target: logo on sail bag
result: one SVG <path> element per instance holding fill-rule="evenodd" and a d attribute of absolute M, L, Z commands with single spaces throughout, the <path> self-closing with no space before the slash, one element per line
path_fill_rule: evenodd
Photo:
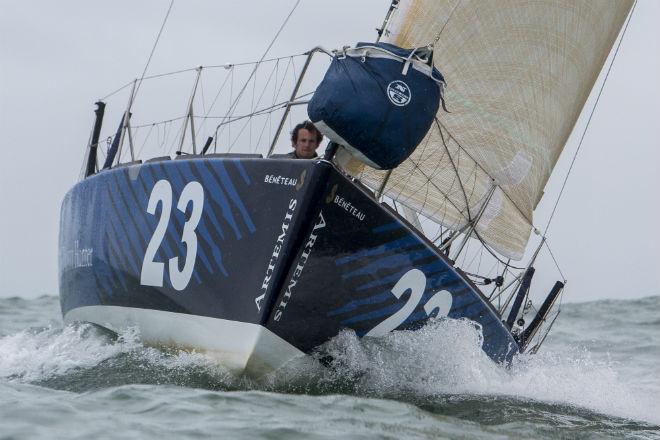
<path fill-rule="evenodd" d="M 411 93 L 410 89 L 406 83 L 400 80 L 397 80 L 390 82 L 387 88 L 387 95 L 390 101 L 395 105 L 400 107 L 405 106 L 410 102 L 411 98 Z"/>

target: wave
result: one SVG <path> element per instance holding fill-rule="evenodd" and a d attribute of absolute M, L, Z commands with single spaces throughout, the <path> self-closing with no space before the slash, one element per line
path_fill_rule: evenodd
<path fill-rule="evenodd" d="M 159 349 L 141 345 L 137 329 L 128 329 L 116 336 L 91 325 L 74 325 L 28 329 L 0 338 L 0 381 L 27 383 L 53 388 L 81 392 L 131 384 L 172 385 L 213 390 L 258 390 L 300 394 L 324 395 L 341 393 L 355 396 L 394 399 L 449 413 L 453 411 L 484 411 L 484 417 L 502 417 L 502 412 L 488 414 L 488 409 L 504 404 L 511 414 L 516 414 L 532 405 L 542 412 L 557 404 L 559 413 L 583 411 L 660 424 L 660 408 L 654 393 L 623 379 L 613 362 L 594 358 L 587 349 L 571 347 L 560 350 L 554 349 L 534 355 L 518 355 L 509 366 L 493 363 L 481 349 L 482 338 L 479 326 L 464 320 L 440 319 L 417 331 L 398 331 L 379 338 L 359 338 L 351 331 L 344 331 L 320 348 L 313 356 L 294 361 L 258 383 L 234 376 L 212 359 L 201 353 Z"/>
<path fill-rule="evenodd" d="M 221 366 L 202 354 L 177 350 L 163 350 L 144 346 L 139 340 L 139 332 L 134 328 L 130 328 L 117 335 L 90 324 L 73 324 L 61 328 L 53 327 L 28 329 L 0 339 L 0 379 L 41 385 L 73 391 L 83 391 L 132 383 L 191 385 L 195 383 L 193 377 L 197 371 L 212 372 L 223 384 L 226 376 Z M 209 378 L 207 374 L 202 383 L 207 384 Z"/>
<path fill-rule="evenodd" d="M 638 386 L 622 378 L 613 362 L 596 359 L 584 348 L 568 347 L 561 351 L 550 350 L 533 355 L 524 354 L 516 356 L 510 366 L 493 363 L 481 349 L 481 336 L 478 328 L 468 322 L 457 320 L 439 320 L 416 332 L 396 332 L 381 338 L 358 339 L 352 332 L 344 332 L 324 346 L 320 356 L 332 356 L 331 369 L 307 377 L 307 386 L 317 381 L 323 391 L 346 388 L 354 394 L 425 402 L 448 396 L 469 396 L 483 398 L 512 398 L 524 402 L 541 402 L 586 409 L 594 412 L 653 423 L 660 423 L 660 404 L 657 400 L 657 394 L 642 384 Z M 302 378 L 313 369 L 306 367 L 297 370 L 297 377 Z"/>

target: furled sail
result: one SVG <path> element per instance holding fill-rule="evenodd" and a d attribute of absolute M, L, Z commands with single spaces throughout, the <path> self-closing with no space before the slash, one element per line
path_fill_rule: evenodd
<path fill-rule="evenodd" d="M 439 112 L 435 123 L 413 155 L 391 173 L 384 188 L 385 195 L 451 229 L 459 230 L 480 215 L 475 231 L 483 241 L 505 256 L 515 259 L 522 258 L 532 227 L 532 213 L 543 194 L 544 187 L 632 6 L 633 0 L 402 0 L 388 27 L 388 41 L 402 47 L 420 47 L 435 42 L 434 63 L 443 73 L 447 82 L 446 100 L 450 113 Z M 387 173 L 365 167 L 357 177 L 371 188 L 380 188 Z"/>

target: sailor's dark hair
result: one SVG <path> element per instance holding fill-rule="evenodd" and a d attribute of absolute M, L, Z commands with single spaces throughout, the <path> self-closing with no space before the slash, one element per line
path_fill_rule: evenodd
<path fill-rule="evenodd" d="M 298 133 L 300 129 L 305 129 L 315 134 L 319 145 L 323 139 L 323 135 L 314 125 L 311 121 L 307 120 L 295 126 L 291 133 L 291 140 L 294 145 L 297 141 L 298 137 Z"/>

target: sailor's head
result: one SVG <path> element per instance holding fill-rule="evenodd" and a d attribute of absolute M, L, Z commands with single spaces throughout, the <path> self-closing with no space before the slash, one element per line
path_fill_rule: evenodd
<path fill-rule="evenodd" d="M 298 158 L 310 159 L 311 158 L 316 157 L 316 151 L 322 141 L 323 137 L 319 130 L 309 121 L 305 121 L 295 126 L 291 133 L 291 137 L 292 145 Z"/>

